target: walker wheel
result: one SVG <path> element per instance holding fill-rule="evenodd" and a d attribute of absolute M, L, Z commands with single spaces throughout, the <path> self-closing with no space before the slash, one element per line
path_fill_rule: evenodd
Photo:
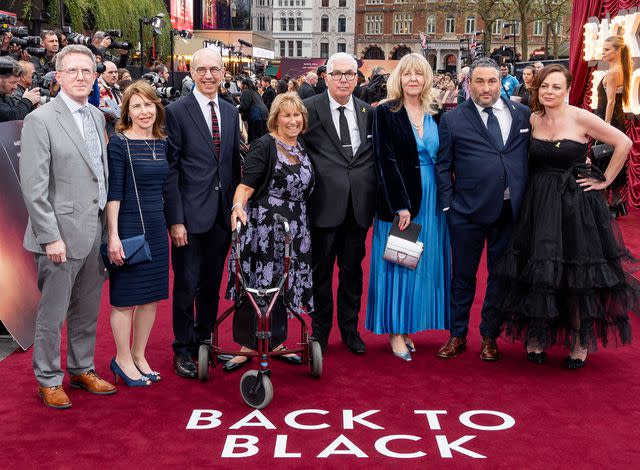
<path fill-rule="evenodd" d="M 272 400 L 274 392 L 273 387 L 269 378 L 266 374 L 261 373 L 257 370 L 250 370 L 243 375 L 240 381 L 240 392 L 245 402 L 251 407 L 258 409 L 264 409 Z"/>
<path fill-rule="evenodd" d="M 201 344 L 198 351 L 198 377 L 202 382 L 206 382 L 209 377 L 209 354 L 210 356 L 209 346 L 205 344 Z"/>
<path fill-rule="evenodd" d="M 314 378 L 318 378 L 322 375 L 323 369 L 323 360 L 321 347 L 318 341 L 313 340 L 309 342 L 309 350 L 310 368 L 311 374 Z"/>

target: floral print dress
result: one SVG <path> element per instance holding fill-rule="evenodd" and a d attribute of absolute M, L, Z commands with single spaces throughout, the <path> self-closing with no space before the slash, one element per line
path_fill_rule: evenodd
<path fill-rule="evenodd" d="M 265 194 L 256 200 L 250 200 L 247 212 L 248 223 L 241 235 L 241 266 L 249 287 L 258 288 L 274 287 L 284 272 L 284 232 L 281 225 L 274 222 L 273 214 L 279 214 L 288 220 L 292 236 L 291 251 L 291 261 L 287 286 L 287 302 L 292 309 L 301 314 L 313 311 L 312 281 L 311 241 L 306 202 L 313 189 L 314 183 L 313 166 L 301 145 L 291 146 L 276 139 L 277 147 L 277 162 L 274 168 L 272 179 Z M 237 257 L 233 244 L 229 261 L 229 280 L 226 297 L 235 301 L 235 269 Z M 282 149 L 298 159 L 300 163 L 294 164 L 290 162 Z"/>

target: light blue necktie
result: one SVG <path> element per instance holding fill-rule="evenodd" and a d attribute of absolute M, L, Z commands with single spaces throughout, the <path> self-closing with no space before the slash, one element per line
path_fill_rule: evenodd
<path fill-rule="evenodd" d="M 82 116 L 84 139 L 88 149 L 93 169 L 97 177 L 99 193 L 98 203 L 101 210 L 105 207 L 107 201 L 104 171 L 102 159 L 102 149 L 100 140 L 95 122 L 92 117 L 89 109 L 85 106 L 79 110 Z"/>

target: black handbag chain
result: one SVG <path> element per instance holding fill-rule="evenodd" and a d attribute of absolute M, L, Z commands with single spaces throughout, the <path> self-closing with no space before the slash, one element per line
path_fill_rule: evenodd
<path fill-rule="evenodd" d="M 140 203 L 138 191 L 135 174 L 132 161 L 129 144 L 128 138 L 122 134 L 121 134 L 126 143 L 128 159 L 130 164 L 133 181 L 134 189 L 135 193 L 141 222 L 143 233 L 146 237 L 146 233 L 144 221 Z"/>

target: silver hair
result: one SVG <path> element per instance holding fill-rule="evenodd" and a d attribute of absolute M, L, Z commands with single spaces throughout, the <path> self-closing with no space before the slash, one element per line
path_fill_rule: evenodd
<path fill-rule="evenodd" d="M 318 75 L 317 74 L 313 72 L 308 72 L 306 76 L 307 79 L 317 79 L 318 77 Z"/>
<path fill-rule="evenodd" d="M 224 67 L 224 63 L 221 55 L 219 51 L 215 48 L 200 48 L 193 54 L 191 64 L 191 68 L 195 71 L 199 57 L 204 54 L 210 53 L 216 56 L 216 59 L 220 61 L 221 67 Z"/>
<path fill-rule="evenodd" d="M 357 61 L 353 56 L 347 53 L 343 52 L 339 52 L 332 55 L 328 60 L 326 64 L 327 74 L 330 74 L 333 70 L 333 65 L 334 61 L 338 60 L 351 61 L 353 70 L 355 73 L 358 69 Z"/>
<path fill-rule="evenodd" d="M 55 59 L 55 67 L 56 71 L 60 71 L 62 66 L 62 62 L 65 57 L 70 54 L 82 54 L 87 56 L 91 59 L 93 66 L 93 71 L 97 70 L 96 69 L 96 60 L 94 55 L 89 48 L 83 45 L 73 44 L 65 47 L 56 54 Z"/>
<path fill-rule="evenodd" d="M 469 68 L 469 78 L 471 79 L 473 75 L 474 70 L 477 68 L 491 68 L 495 69 L 500 74 L 500 68 L 496 62 L 493 59 L 484 57 L 486 58 L 480 58 L 474 61 Z"/>

